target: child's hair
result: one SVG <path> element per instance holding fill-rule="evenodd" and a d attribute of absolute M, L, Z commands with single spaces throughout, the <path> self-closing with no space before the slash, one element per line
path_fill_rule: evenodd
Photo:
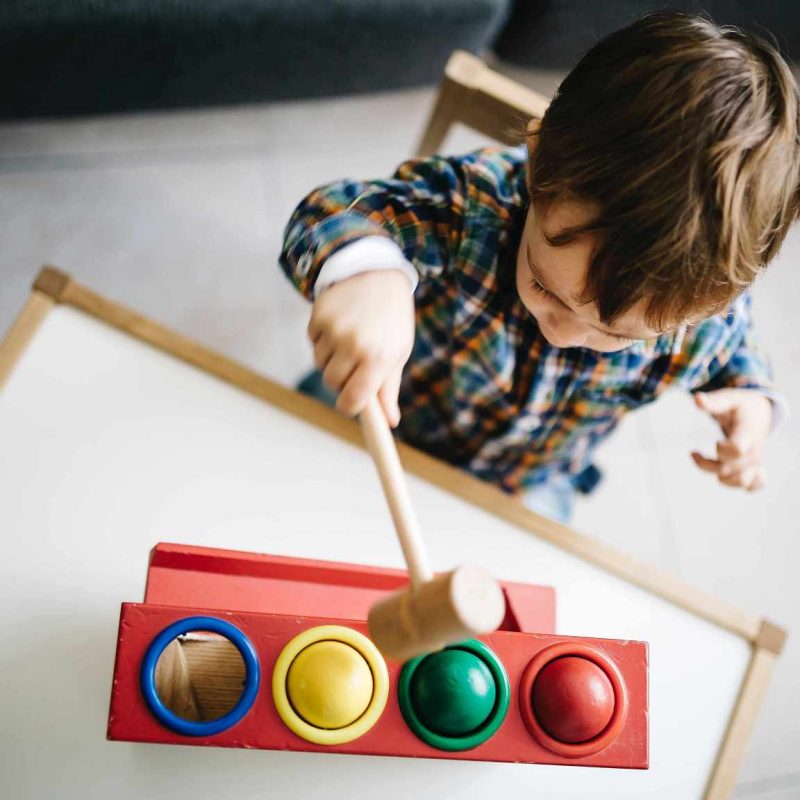
<path fill-rule="evenodd" d="M 657 330 L 720 312 L 743 291 L 776 253 L 799 209 L 798 89 L 792 74 L 778 52 L 759 37 L 688 14 L 652 14 L 601 40 L 580 61 L 562 83 L 540 124 L 529 169 L 529 187 L 533 208 L 544 211 L 553 201 L 576 200 L 591 204 L 598 212 L 587 225 L 565 231 L 550 241 L 557 246 L 588 232 L 598 237 L 583 299 L 596 302 L 601 319 L 607 324 L 644 298 L 646 321 Z"/>

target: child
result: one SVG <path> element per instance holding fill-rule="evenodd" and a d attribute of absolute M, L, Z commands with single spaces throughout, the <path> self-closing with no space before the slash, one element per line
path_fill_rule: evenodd
<path fill-rule="evenodd" d="M 528 126 L 527 149 L 487 148 L 463 157 L 435 157 L 406 162 L 390 180 L 339 182 L 315 191 L 299 205 L 287 227 L 281 267 L 314 305 L 308 330 L 317 364 L 341 411 L 353 416 L 377 393 L 389 420 L 404 440 L 526 499 L 531 506 L 562 520 L 568 519 L 575 489 L 589 490 L 598 477 L 590 461 L 594 449 L 627 412 L 652 401 L 671 385 L 693 392 L 697 405 L 717 419 L 723 435 L 714 457 L 691 453 L 696 465 L 725 484 L 754 491 L 765 483 L 760 454 L 772 423 L 775 394 L 766 358 L 755 349 L 747 288 L 776 253 L 798 211 L 798 90 L 787 66 L 772 46 L 748 34 L 689 15 L 666 13 L 646 17 L 596 44 L 566 77 L 541 122 Z"/>

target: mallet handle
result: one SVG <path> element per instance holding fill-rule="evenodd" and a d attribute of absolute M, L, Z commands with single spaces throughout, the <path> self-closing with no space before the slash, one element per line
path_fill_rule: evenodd
<path fill-rule="evenodd" d="M 361 429 L 368 449 L 375 463 L 410 575 L 411 586 L 415 590 L 422 584 L 433 578 L 422 539 L 393 437 L 386 418 L 377 398 L 372 398 L 360 414 Z"/>

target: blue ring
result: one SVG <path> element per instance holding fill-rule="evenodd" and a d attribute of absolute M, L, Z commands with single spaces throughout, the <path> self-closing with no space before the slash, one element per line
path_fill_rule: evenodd
<path fill-rule="evenodd" d="M 152 713 L 162 724 L 178 733 L 188 736 L 209 736 L 222 732 L 239 722 L 251 708 L 258 691 L 260 680 L 260 671 L 258 658 L 251 642 L 237 627 L 221 619 L 207 616 L 195 616 L 179 620 L 161 631 L 153 640 L 145 653 L 140 672 L 140 687 L 146 703 Z M 232 642 L 243 658 L 246 672 L 243 692 L 235 707 L 225 715 L 214 720 L 200 722 L 183 719 L 175 714 L 162 703 L 155 686 L 155 672 L 157 661 L 168 644 L 179 635 L 198 630 L 221 634 Z"/>

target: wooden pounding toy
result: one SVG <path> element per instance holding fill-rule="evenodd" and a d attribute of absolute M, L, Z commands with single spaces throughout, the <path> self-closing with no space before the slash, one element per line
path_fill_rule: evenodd
<path fill-rule="evenodd" d="M 445 645 L 493 631 L 500 625 L 505 613 L 505 600 L 497 582 L 482 569 L 472 566 L 462 566 L 448 573 L 434 576 L 430 568 L 391 431 L 378 401 L 374 397 L 360 414 L 361 429 L 368 449 L 376 465 L 409 573 L 410 587 L 372 606 L 368 619 L 370 636 L 384 656 L 400 660 L 406 660 L 423 653 L 441 649 Z"/>
<path fill-rule="evenodd" d="M 647 645 L 641 642 L 555 636 L 554 591 L 550 588 L 501 582 L 508 610 L 499 630 L 399 664 L 385 661 L 367 634 L 367 610 L 377 600 L 395 594 L 408 577 L 398 570 L 160 543 L 151 553 L 144 603 L 126 603 L 122 606 L 107 736 L 115 740 L 300 751 L 644 769 L 648 765 L 647 722 Z M 207 696 L 229 711 L 211 720 L 202 707 L 191 709 L 190 719 L 161 700 L 153 676 L 158 659 L 179 637 L 195 630 L 226 637 L 245 663 L 235 682 L 231 658 L 201 658 L 199 650 L 205 640 L 211 654 L 222 653 L 217 640 L 200 635 L 197 648 L 188 648 L 183 668 L 184 689 L 203 705 Z M 609 678 L 612 694 L 602 699 L 611 718 L 601 731 L 596 692 L 582 693 L 585 669 L 559 675 L 558 664 L 569 659 L 590 662 Z M 566 708 L 544 709 L 534 690 L 540 675 L 552 684 L 547 694 L 558 698 L 571 693 L 571 714 L 584 741 L 561 741 L 558 737 L 575 738 L 574 732 L 559 730 L 552 719 Z M 598 676 L 589 668 L 590 682 Z"/>

